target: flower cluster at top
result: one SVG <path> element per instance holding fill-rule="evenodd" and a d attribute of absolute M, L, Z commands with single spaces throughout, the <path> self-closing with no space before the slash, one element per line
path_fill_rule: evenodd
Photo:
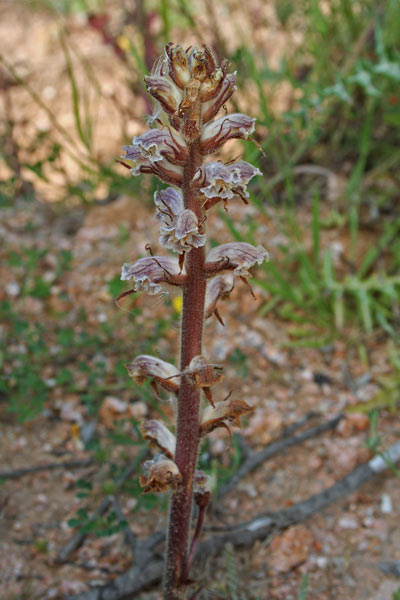
<path fill-rule="evenodd" d="M 205 158 L 219 149 L 227 141 L 235 138 L 246 139 L 253 133 L 255 119 L 239 113 L 218 115 L 235 90 L 236 73 L 228 73 L 228 64 L 225 60 L 218 65 L 210 49 L 203 47 L 200 51 L 196 47 L 185 50 L 179 45 L 168 44 L 163 55 L 157 59 L 151 73 L 145 80 L 147 91 L 158 104 L 151 121 L 152 127 L 140 136 L 135 136 L 130 146 L 124 146 L 123 164 L 129 167 L 133 176 L 151 172 L 170 187 L 154 194 L 155 216 L 159 224 L 159 242 L 165 248 L 178 254 L 177 259 L 170 255 L 144 257 L 131 264 L 123 264 L 121 280 L 133 279 L 133 291 L 143 290 L 150 294 L 157 294 L 163 291 L 165 285 L 183 286 L 188 275 L 184 257 L 193 250 L 206 245 L 205 225 L 207 211 L 219 202 L 226 204 L 237 196 L 247 204 L 247 184 L 256 175 L 262 175 L 258 169 L 243 160 L 226 163 Z M 221 379 L 218 371 L 201 356 L 195 357 L 185 374 L 180 373 L 171 365 L 153 357 L 143 355 L 136 358 L 127 368 L 137 384 L 149 378 L 157 394 L 158 386 L 176 394 L 179 389 L 179 377 L 192 377 L 194 385 L 202 387 L 211 406 L 204 413 L 199 426 L 201 436 L 227 422 L 237 423 L 240 415 L 249 411 L 250 407 L 243 401 L 233 401 L 214 404 L 209 387 Z M 207 253 L 204 265 L 204 277 L 208 280 L 205 303 L 205 319 L 215 315 L 222 324 L 217 304 L 233 290 L 236 276 L 246 282 L 252 267 L 268 259 L 266 249 L 243 242 L 221 244 Z M 179 473 L 169 465 L 173 459 L 175 439 L 165 431 L 165 426 L 151 421 L 143 433 L 163 454 L 149 465 L 143 481 L 145 491 L 160 490 L 179 485 Z M 187 168 L 196 153 L 196 167 L 191 171 Z M 189 186 L 191 199 L 189 207 L 184 191 Z M 203 377 L 206 371 L 209 375 L 204 384 Z M 163 460 L 168 463 L 164 473 Z"/>

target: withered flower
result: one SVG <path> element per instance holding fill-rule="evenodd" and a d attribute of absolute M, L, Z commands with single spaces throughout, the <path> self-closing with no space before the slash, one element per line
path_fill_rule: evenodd
<path fill-rule="evenodd" d="M 173 365 L 150 355 L 139 355 L 131 362 L 126 365 L 129 374 L 137 385 L 142 385 L 146 379 L 151 379 L 151 386 L 158 397 L 158 385 L 167 391 L 177 393 L 179 389 L 180 373 L 178 369 Z"/>
<path fill-rule="evenodd" d="M 210 387 L 218 383 L 222 382 L 224 376 L 223 373 L 223 367 L 220 365 L 209 363 L 203 356 L 199 355 L 193 358 L 190 363 L 188 368 L 182 372 L 182 375 L 188 376 L 193 382 L 196 387 L 202 388 L 207 399 L 213 407 L 214 405 L 210 388 Z"/>
<path fill-rule="evenodd" d="M 150 448 L 159 450 L 169 458 L 174 459 L 176 438 L 162 422 L 155 420 L 149 420 L 141 424 L 140 429 L 143 437 L 149 444 Z"/>
<path fill-rule="evenodd" d="M 229 272 L 223 275 L 219 275 L 208 282 L 206 291 L 205 308 L 205 319 L 210 318 L 214 314 L 223 326 L 224 324 L 218 310 L 217 305 L 219 299 L 223 299 L 229 296 L 234 287 L 235 279 L 233 273 Z"/>
<path fill-rule="evenodd" d="M 176 463 L 163 455 L 156 455 L 152 460 L 146 461 L 143 465 L 143 474 L 140 475 L 139 480 L 141 486 L 144 494 L 152 492 L 164 492 L 170 490 L 177 490 L 181 483 L 182 478 Z"/>
<path fill-rule="evenodd" d="M 126 263 L 122 266 L 121 280 L 128 280 L 132 278 L 134 282 L 134 291 L 144 290 L 150 295 L 155 295 L 165 291 L 164 287 L 159 283 L 167 283 L 171 285 L 181 285 L 184 280 L 184 275 L 178 261 L 174 258 L 169 256 L 153 256 L 151 257 L 145 257 L 138 260 L 134 264 Z"/>
<path fill-rule="evenodd" d="M 240 417 L 252 412 L 254 409 L 243 400 L 227 400 L 222 402 L 216 403 L 215 407 L 207 406 L 204 410 L 201 418 L 200 427 L 200 435 L 203 436 L 209 433 L 219 427 L 224 427 L 229 429 L 226 422 L 231 423 L 235 426 L 240 426 Z"/>

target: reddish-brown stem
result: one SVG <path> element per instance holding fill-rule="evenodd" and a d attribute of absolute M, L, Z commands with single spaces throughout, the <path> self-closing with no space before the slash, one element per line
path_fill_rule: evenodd
<path fill-rule="evenodd" d="M 175 461 L 182 476 L 182 486 L 172 497 L 170 509 L 164 581 L 164 600 L 177 600 L 182 597 L 180 589 L 186 569 L 189 532 L 192 508 L 193 486 L 193 479 L 197 461 L 199 438 L 199 415 L 200 391 L 188 377 L 182 377 L 178 397 L 178 406 Z M 204 247 L 194 248 L 187 254 L 186 265 L 187 276 L 183 286 L 183 304 L 181 338 L 181 372 L 187 369 L 192 359 L 202 353 L 202 340 L 206 283 L 204 272 L 205 253 Z M 202 222 L 204 215 L 201 203 L 192 187 L 192 180 L 195 172 L 201 163 L 200 145 L 198 139 L 189 145 L 189 160 L 184 168 L 182 188 L 185 208 L 192 210 L 198 216 L 198 221 Z"/>
<path fill-rule="evenodd" d="M 198 516 L 196 527 L 193 537 L 190 549 L 186 563 L 185 572 L 183 576 L 183 582 L 187 582 L 188 580 L 190 569 L 193 561 L 195 550 L 197 546 L 202 528 L 206 511 L 207 505 L 203 506 L 200 506 Z"/>

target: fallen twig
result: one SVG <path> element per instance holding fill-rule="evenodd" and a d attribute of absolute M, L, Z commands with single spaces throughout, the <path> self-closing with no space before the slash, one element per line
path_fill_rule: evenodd
<path fill-rule="evenodd" d="M 257 539 L 264 539 L 295 524 L 300 523 L 332 503 L 355 491 L 363 484 L 377 475 L 386 471 L 400 460 L 400 440 L 395 443 L 384 453 L 360 465 L 331 487 L 311 497 L 288 508 L 274 512 L 266 512 L 258 515 L 253 519 L 224 530 L 225 532 L 210 538 L 199 544 L 195 557 L 194 564 L 199 566 L 202 561 L 218 553 L 229 543 L 236 547 L 251 546 Z M 149 560 L 147 554 L 146 562 L 140 561 L 125 573 L 104 586 L 93 588 L 85 592 L 69 597 L 68 600 L 121 600 L 131 597 L 145 588 L 156 583 L 160 580 L 163 569 L 163 561 L 162 557 Z"/>
<path fill-rule="evenodd" d="M 253 452 L 249 453 L 245 460 L 229 481 L 222 485 L 219 490 L 217 496 L 217 500 L 231 491 L 238 483 L 242 479 L 249 473 L 257 468 L 263 462 L 271 458 L 289 447 L 300 443 L 335 428 L 344 417 L 342 413 L 327 421 L 310 428 L 296 435 L 288 437 L 288 429 L 281 438 L 267 445 L 264 449 L 257 453 Z M 292 424 L 290 432 L 299 427 L 305 422 L 303 418 L 300 423 Z"/>
<path fill-rule="evenodd" d="M 82 460 L 74 460 L 55 463 L 51 463 L 13 470 L 8 471 L 0 472 L 0 479 L 15 479 L 27 475 L 43 471 L 60 469 L 69 468 L 71 469 L 82 468 L 93 465 L 95 461 L 92 459 L 86 459 Z"/>
<path fill-rule="evenodd" d="M 115 496 L 109 496 L 110 500 L 112 504 L 114 511 L 121 525 L 125 525 L 123 531 L 125 535 L 126 540 L 129 544 L 133 553 L 135 553 L 137 545 L 137 538 L 131 529 L 129 525 Z"/>

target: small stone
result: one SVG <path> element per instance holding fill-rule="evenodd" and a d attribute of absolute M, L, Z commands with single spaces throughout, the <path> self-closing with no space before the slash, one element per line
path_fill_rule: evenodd
<path fill-rule="evenodd" d="M 340 518 L 338 522 L 338 526 L 342 529 L 357 529 L 359 525 L 356 519 L 356 518 L 351 515 L 345 515 Z"/>
<path fill-rule="evenodd" d="M 328 565 L 328 558 L 323 556 L 319 556 L 321 557 L 317 557 L 316 561 L 316 565 L 321 569 L 325 569 Z"/>
<path fill-rule="evenodd" d="M 392 511 L 392 502 L 391 497 L 387 494 L 382 494 L 381 499 L 381 504 L 380 508 L 382 513 L 385 514 L 390 514 Z"/>
<path fill-rule="evenodd" d="M 313 541 L 313 537 L 310 531 L 305 526 L 293 526 L 280 535 L 275 537 L 270 546 L 271 552 L 270 565 L 277 571 L 283 573 L 287 572 L 306 561 L 310 553 Z"/>

